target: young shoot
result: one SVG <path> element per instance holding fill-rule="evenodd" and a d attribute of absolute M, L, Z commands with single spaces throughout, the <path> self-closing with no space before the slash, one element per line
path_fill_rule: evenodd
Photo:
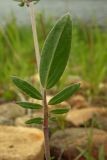
<path fill-rule="evenodd" d="M 71 46 L 72 32 L 72 23 L 70 14 L 68 13 L 59 19 L 48 35 L 44 44 L 41 55 L 39 52 L 39 48 L 35 20 L 35 15 L 32 7 L 34 3 L 40 1 L 38 0 L 15 0 L 18 1 L 20 6 L 24 6 L 25 5 L 29 7 L 31 7 L 30 10 L 31 21 L 34 40 L 35 51 L 36 53 L 37 69 L 39 74 L 40 80 L 40 91 L 35 88 L 29 83 L 17 77 L 13 76 L 12 79 L 15 85 L 25 93 L 29 96 L 35 99 L 41 100 L 43 105 L 26 102 L 18 102 L 19 105 L 24 108 L 31 109 L 38 109 L 36 110 L 43 108 L 44 110 L 44 117 L 42 118 L 40 117 L 31 119 L 26 122 L 27 124 L 31 124 L 33 123 L 37 124 L 41 124 L 43 125 L 44 135 L 44 144 L 45 156 L 46 160 L 50 160 L 51 158 L 50 154 L 49 139 L 49 120 L 51 120 L 58 114 L 63 114 L 69 111 L 68 110 L 67 108 L 59 109 L 51 109 L 51 111 L 48 110 L 48 105 L 55 105 L 60 103 L 64 101 L 73 95 L 80 88 L 80 84 L 76 83 L 69 86 L 64 89 L 51 98 L 49 102 L 47 102 L 47 90 L 51 89 L 58 82 L 62 75 L 66 67 L 69 58 Z"/>

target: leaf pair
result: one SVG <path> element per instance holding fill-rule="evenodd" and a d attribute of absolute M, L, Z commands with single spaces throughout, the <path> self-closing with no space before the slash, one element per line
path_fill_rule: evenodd
<path fill-rule="evenodd" d="M 43 118 L 39 117 L 38 118 L 34 118 L 27 121 L 26 120 L 26 124 L 43 124 Z M 58 115 L 61 114 L 67 113 L 69 110 L 70 109 L 56 109 L 49 112 L 56 115 L 57 113 Z M 56 118 L 54 117 L 50 118 L 49 117 L 50 121 L 56 121 Z M 20 103 L 17 103 L 22 106 L 24 106 Z M 37 108 L 36 107 L 36 109 L 37 109 Z"/>
<path fill-rule="evenodd" d="M 46 40 L 43 48 L 42 53 L 40 64 L 40 77 L 41 83 L 43 87 L 43 88 L 48 89 L 53 87 L 57 82 L 60 78 L 64 71 L 67 64 L 67 63 L 69 56 L 71 47 L 72 29 L 72 24 L 71 19 L 69 14 L 68 14 L 64 16 L 58 21 L 49 34 Z"/>
<path fill-rule="evenodd" d="M 49 34 L 46 40 L 43 48 L 42 53 L 40 64 L 40 80 L 43 87 L 43 88 L 48 89 L 54 86 L 56 83 L 60 78 L 66 66 L 69 56 L 71 45 L 72 28 L 72 24 L 71 19 L 69 14 L 68 14 L 64 16 L 58 21 Z M 15 77 L 13 77 L 13 81 L 16 85 L 16 86 L 20 88 L 29 95 L 33 98 L 42 99 L 40 93 L 29 84 L 26 83 L 26 82 L 19 79 Z M 19 1 L 21 0 L 16 0 Z"/>
<path fill-rule="evenodd" d="M 34 118 L 27 121 L 26 120 L 26 124 L 43 124 L 43 118 L 39 117 L 38 118 Z M 66 108 L 67 109 L 56 109 L 49 112 L 56 115 L 57 114 L 59 114 L 57 115 L 66 113 L 70 110 Z M 56 118 L 54 117 L 50 118 L 49 117 L 50 121 L 56 121 Z M 20 102 L 19 105 L 22 105 Z"/>
<path fill-rule="evenodd" d="M 66 100 L 70 97 L 77 91 L 78 91 L 79 87 L 80 89 L 80 84 L 74 84 L 66 88 L 54 96 L 48 103 L 50 105 L 54 105 L 62 102 Z M 51 113 L 56 114 L 63 114 L 68 112 L 70 110 L 67 108 L 62 108 L 64 109 L 59 109 L 51 110 Z"/>
<path fill-rule="evenodd" d="M 16 77 L 12 77 L 12 79 L 15 85 L 28 95 L 32 97 L 33 98 L 40 100 L 42 100 L 42 96 L 39 91 L 30 84 L 27 82 L 23 80 Z M 18 104 L 22 107 L 26 109 L 40 109 L 43 107 L 39 104 L 37 104 L 26 102 L 17 102 L 17 104 Z M 43 120 L 41 117 L 37 117 L 39 118 L 34 118 L 27 121 L 26 120 L 26 124 L 34 124 L 32 123 L 37 124 L 42 124 Z"/>

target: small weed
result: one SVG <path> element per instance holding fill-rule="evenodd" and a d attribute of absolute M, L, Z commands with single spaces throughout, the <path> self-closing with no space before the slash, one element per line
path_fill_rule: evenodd
<path fill-rule="evenodd" d="M 50 155 L 49 138 L 49 119 L 52 120 L 55 116 L 56 115 L 67 113 L 69 109 L 65 108 L 61 109 L 51 109 L 51 111 L 48 111 L 48 105 L 55 105 L 60 103 L 67 99 L 71 96 L 80 88 L 80 84 L 78 83 L 73 84 L 67 87 L 58 93 L 48 102 L 47 101 L 47 91 L 51 88 L 58 82 L 62 75 L 64 71 L 68 61 L 71 47 L 72 31 L 72 23 L 70 15 L 68 14 L 60 18 L 49 33 L 46 39 L 42 50 L 40 55 L 39 46 L 37 32 L 36 27 L 34 10 L 33 6 L 33 2 L 37 2 L 37 0 L 26 0 L 24 1 L 20 0 L 16 0 L 18 1 L 20 6 L 22 6 L 26 5 L 29 7 L 33 34 L 35 51 L 36 60 L 37 66 L 37 70 L 39 74 L 40 80 L 40 91 L 35 88 L 29 83 L 23 80 L 16 77 L 12 78 L 15 85 L 19 88 L 29 96 L 35 99 L 42 100 L 42 104 L 43 105 L 26 102 L 18 102 L 19 105 L 24 108 L 31 109 L 38 109 L 36 110 L 43 108 L 44 110 L 44 118 L 38 117 L 39 118 L 34 118 L 27 121 L 26 124 L 42 124 L 43 126 L 44 132 L 45 156 L 46 160 L 50 160 L 51 159 Z"/>

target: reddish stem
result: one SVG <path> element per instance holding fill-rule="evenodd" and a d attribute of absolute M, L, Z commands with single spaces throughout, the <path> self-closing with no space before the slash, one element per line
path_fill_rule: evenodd
<path fill-rule="evenodd" d="M 43 94 L 43 98 L 44 112 L 44 127 L 43 125 L 44 129 L 44 142 L 45 148 L 44 146 L 45 150 L 45 156 L 46 160 L 50 160 L 51 159 L 50 156 L 50 152 L 49 139 L 49 130 L 48 117 L 48 106 L 46 96 L 46 90 L 44 90 Z"/>

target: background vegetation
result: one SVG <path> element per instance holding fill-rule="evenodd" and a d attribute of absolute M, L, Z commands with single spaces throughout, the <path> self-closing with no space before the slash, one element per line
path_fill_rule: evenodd
<path fill-rule="evenodd" d="M 89 83 L 91 87 L 90 88 L 91 93 L 97 93 L 100 85 L 102 82 L 106 81 L 107 69 L 107 65 L 106 61 L 107 57 L 107 28 L 96 24 L 95 21 L 90 24 L 85 24 L 87 23 L 77 20 L 73 25 L 73 33 L 72 48 L 70 60 L 68 65 L 66 74 L 65 74 L 62 79 L 63 84 L 59 82 L 58 87 L 60 87 L 60 83 L 62 85 L 67 82 L 67 78 L 71 80 L 70 76 L 74 76 Z M 6 26 L 0 26 L 0 61 L 1 59 L 0 66 L 0 89 L 1 101 L 6 100 L 11 100 L 15 98 L 14 91 L 12 85 L 10 76 L 13 75 L 19 76 L 23 78 L 28 78 L 35 74 L 35 63 L 33 40 L 31 29 L 31 26 L 21 25 L 18 24 L 14 16 L 7 22 Z M 45 40 L 46 36 L 53 25 L 55 21 L 55 19 L 49 17 L 45 18 L 43 14 L 38 14 L 37 21 L 38 35 L 41 48 Z"/>

